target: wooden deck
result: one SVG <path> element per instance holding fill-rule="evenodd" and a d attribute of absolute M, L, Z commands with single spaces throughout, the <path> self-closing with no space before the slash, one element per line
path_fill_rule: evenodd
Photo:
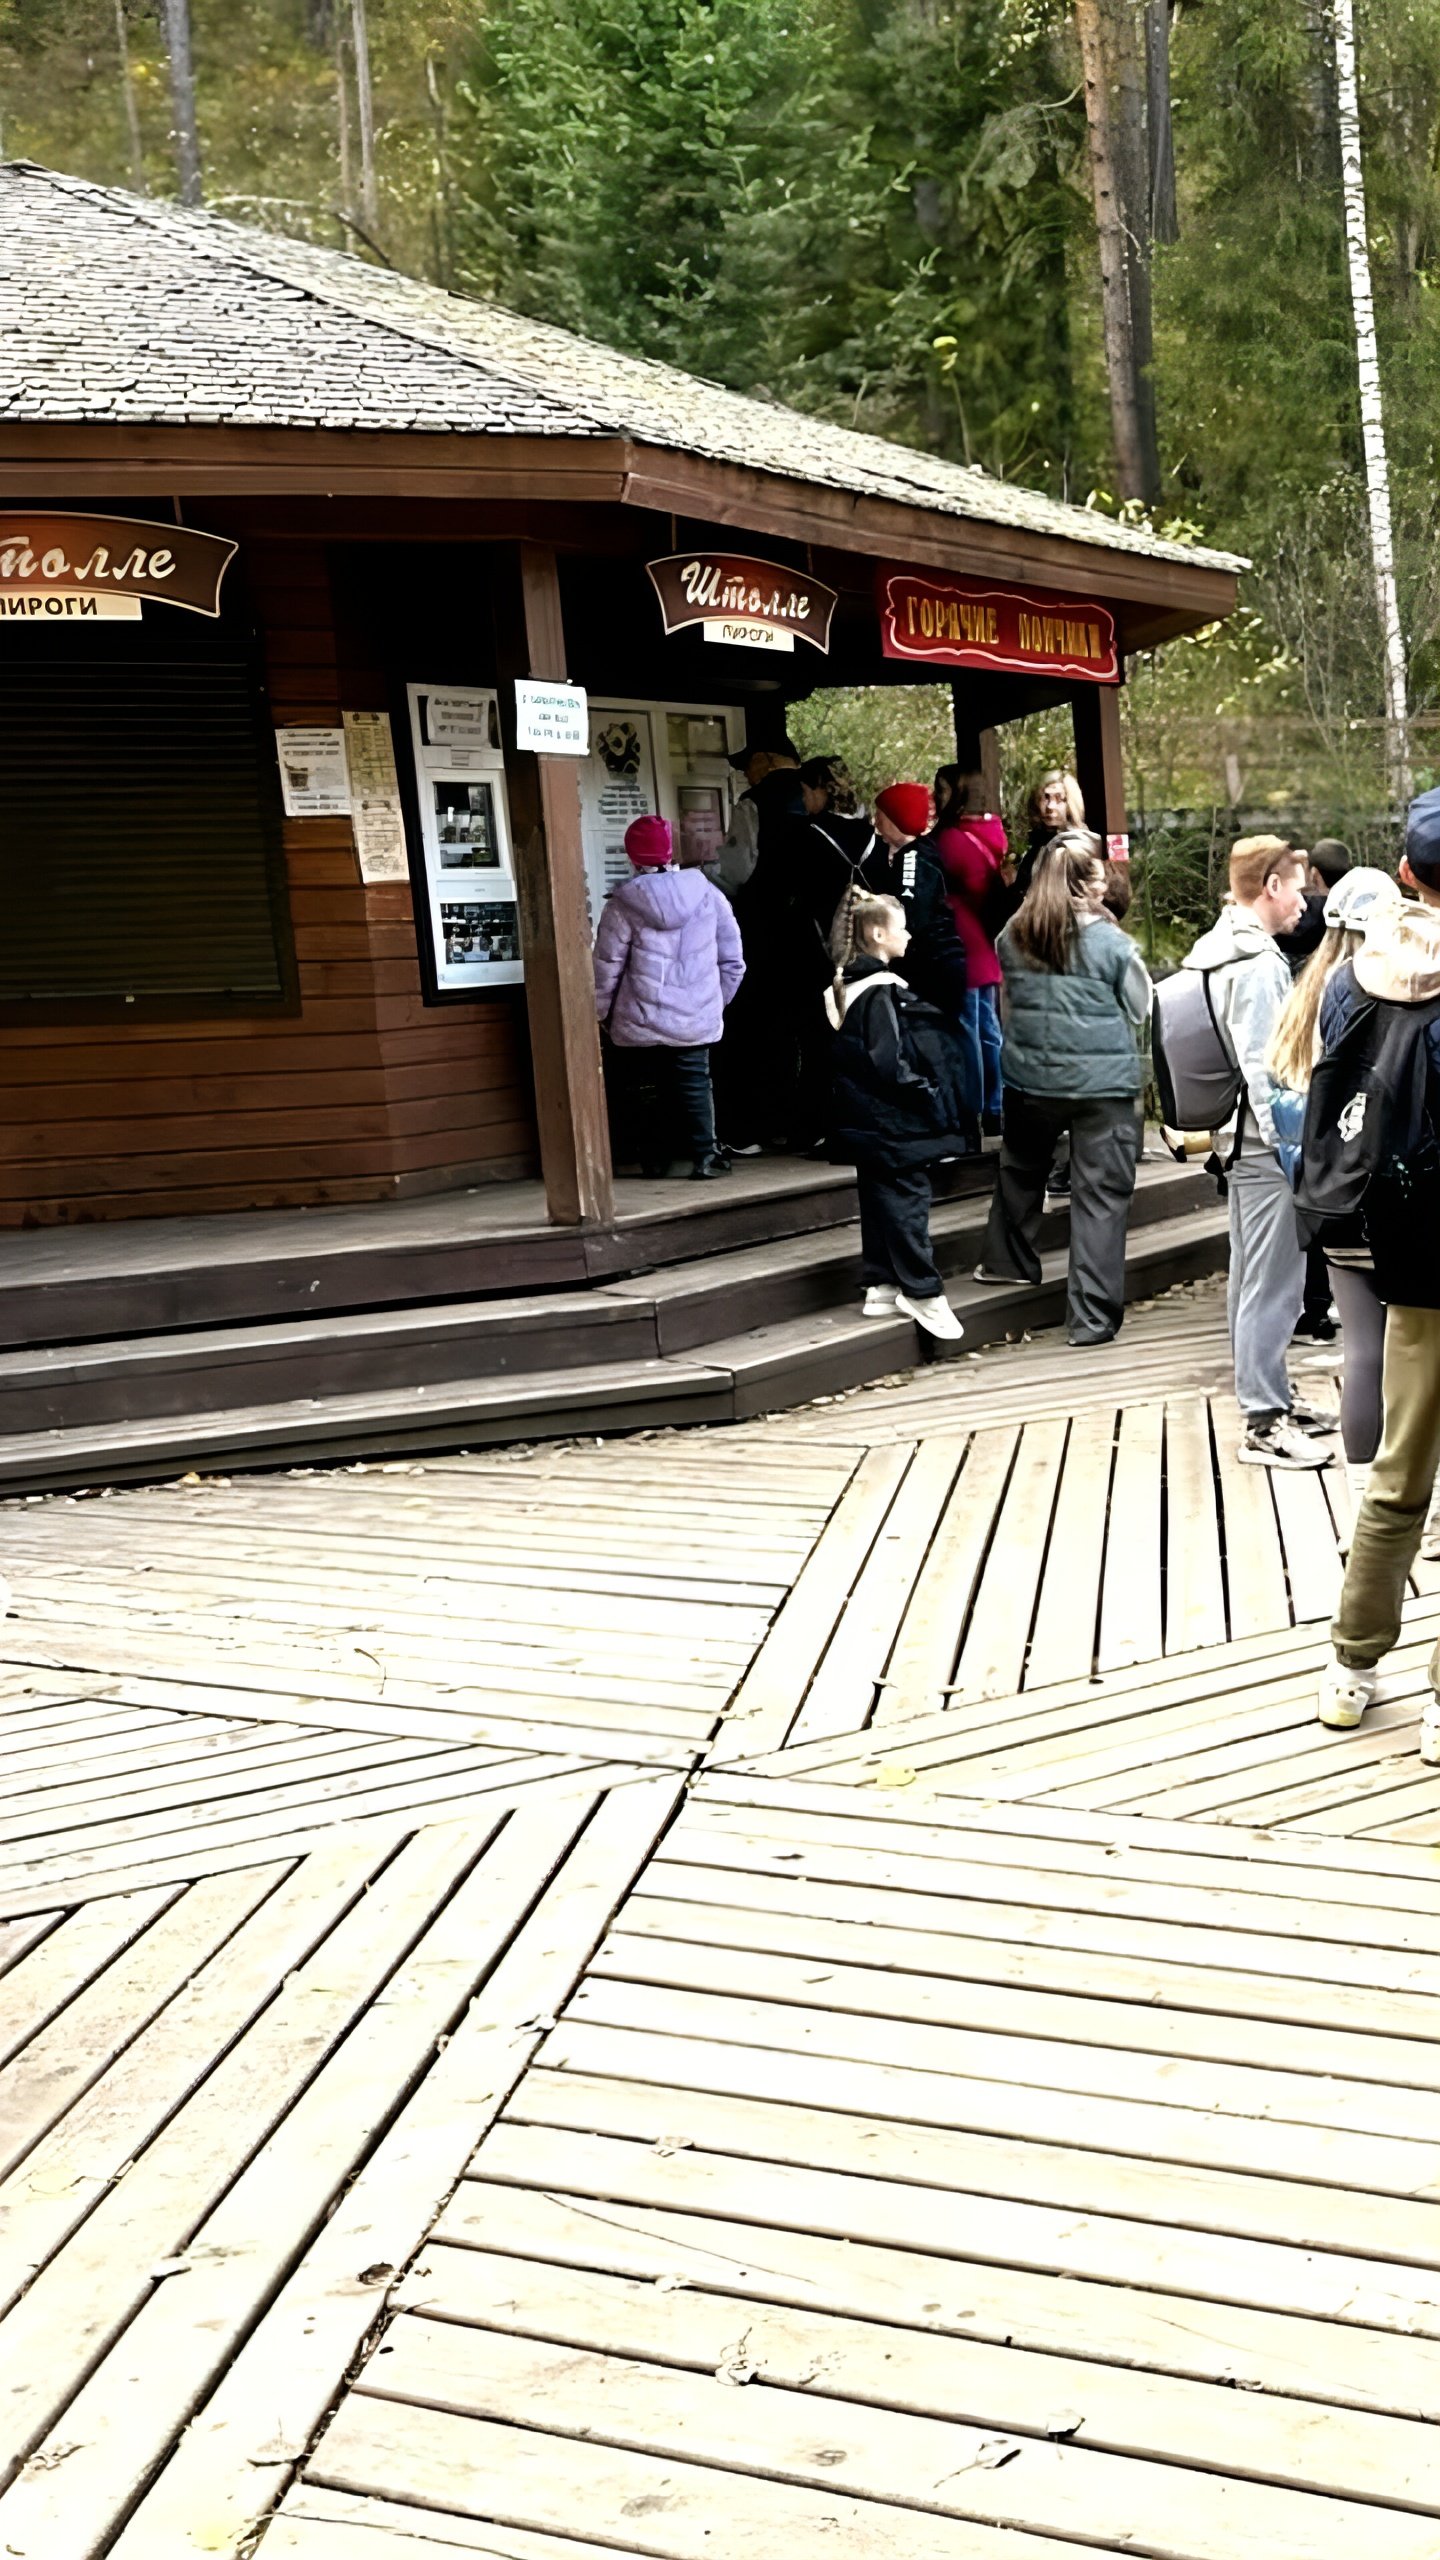
<path fill-rule="evenodd" d="M 1418 1763 L 1415 1726 L 1440 1578 L 1422 1567 L 1403 1646 L 1360 1733 L 1325 1735 L 1312 1711 L 1345 1518 L 1339 1475 L 1276 1479 L 1236 1466 L 1219 1293 L 1202 1283 L 1135 1315 L 1114 1351 L 1075 1353 L 1046 1336 L 740 1428 L 0 1505 L 0 1559 L 16 1590 L 0 1661 L 0 2550 L 30 2560 L 432 2560 L 440 2549 L 521 2560 L 1045 2560 L 1089 2550 L 1191 2560 L 1429 2560 L 1440 2550 L 1440 1776 Z"/>

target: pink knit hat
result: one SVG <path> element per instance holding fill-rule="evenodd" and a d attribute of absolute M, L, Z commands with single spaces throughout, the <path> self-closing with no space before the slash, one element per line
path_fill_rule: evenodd
<path fill-rule="evenodd" d="M 626 831 L 624 839 L 626 854 L 635 869 L 665 867 L 672 859 L 672 832 L 669 822 L 656 815 L 644 815 L 632 822 Z"/>

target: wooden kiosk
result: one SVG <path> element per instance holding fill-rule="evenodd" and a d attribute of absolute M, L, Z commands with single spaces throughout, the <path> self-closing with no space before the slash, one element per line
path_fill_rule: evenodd
<path fill-rule="evenodd" d="M 701 836 L 725 814 L 729 747 L 782 727 L 788 699 L 829 683 L 952 680 L 964 753 L 1007 717 L 1069 696 L 1087 808 L 1110 836 L 1125 833 L 1116 690 L 1126 654 L 1228 612 L 1238 566 L 879 440 L 846 432 L 331 254 L 19 165 L 0 177 L 0 253 L 22 316 L 0 360 L 0 653 L 7 819 L 1 851 L 10 928 L 0 958 L 0 1114 L 8 1141 L 0 1223 L 16 1226 L 378 1199 L 542 1173 L 552 1221 L 605 1224 L 614 1208 L 589 973 L 590 913 L 606 882 L 606 827 L 651 794 Z M 592 754 L 539 755 L 517 742 L 515 679 L 568 679 L 589 693 Z"/>

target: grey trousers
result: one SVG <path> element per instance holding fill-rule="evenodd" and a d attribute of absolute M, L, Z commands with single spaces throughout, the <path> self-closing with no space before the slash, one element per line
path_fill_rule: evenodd
<path fill-rule="evenodd" d="M 1293 1397 L 1285 1357 L 1303 1302 L 1306 1263 L 1296 1228 L 1293 1193 L 1274 1155 L 1257 1147 L 1253 1153 L 1242 1152 L 1230 1172 L 1228 1200 L 1230 1261 L 1227 1306 L 1237 1399 L 1247 1421 L 1287 1412 Z"/>
<path fill-rule="evenodd" d="M 1061 1134 L 1068 1131 L 1070 1146 L 1070 1230 L 1066 1336 L 1077 1344 L 1112 1339 L 1124 1318 L 1126 1217 L 1136 1178 L 1136 1104 L 1133 1097 L 1106 1097 L 1076 1102 L 1005 1088 L 1002 1144 L 984 1244 L 986 1269 L 1035 1284 L 1042 1277 L 1037 1242 L 1048 1176 Z"/>

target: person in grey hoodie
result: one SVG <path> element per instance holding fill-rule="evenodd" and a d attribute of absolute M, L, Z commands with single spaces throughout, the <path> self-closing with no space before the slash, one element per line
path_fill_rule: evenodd
<path fill-rule="evenodd" d="M 1206 973 L 1210 1004 L 1224 1045 L 1244 1078 L 1239 1110 L 1225 1131 L 1212 1133 L 1216 1156 L 1227 1171 L 1230 1257 L 1227 1306 L 1237 1396 L 1245 1426 L 1238 1457 L 1246 1463 L 1289 1469 L 1315 1468 L 1329 1463 L 1331 1451 L 1318 1445 L 1319 1435 L 1334 1428 L 1333 1420 L 1294 1396 L 1285 1357 L 1304 1300 L 1305 1260 L 1297 1231 L 1291 1189 L 1277 1152 L 1266 1052 L 1291 986 L 1290 971 L 1274 937 L 1293 929 L 1304 911 L 1307 857 L 1273 836 L 1238 839 L 1229 860 L 1231 898 L 1213 928 L 1199 938 L 1181 966 Z"/>

